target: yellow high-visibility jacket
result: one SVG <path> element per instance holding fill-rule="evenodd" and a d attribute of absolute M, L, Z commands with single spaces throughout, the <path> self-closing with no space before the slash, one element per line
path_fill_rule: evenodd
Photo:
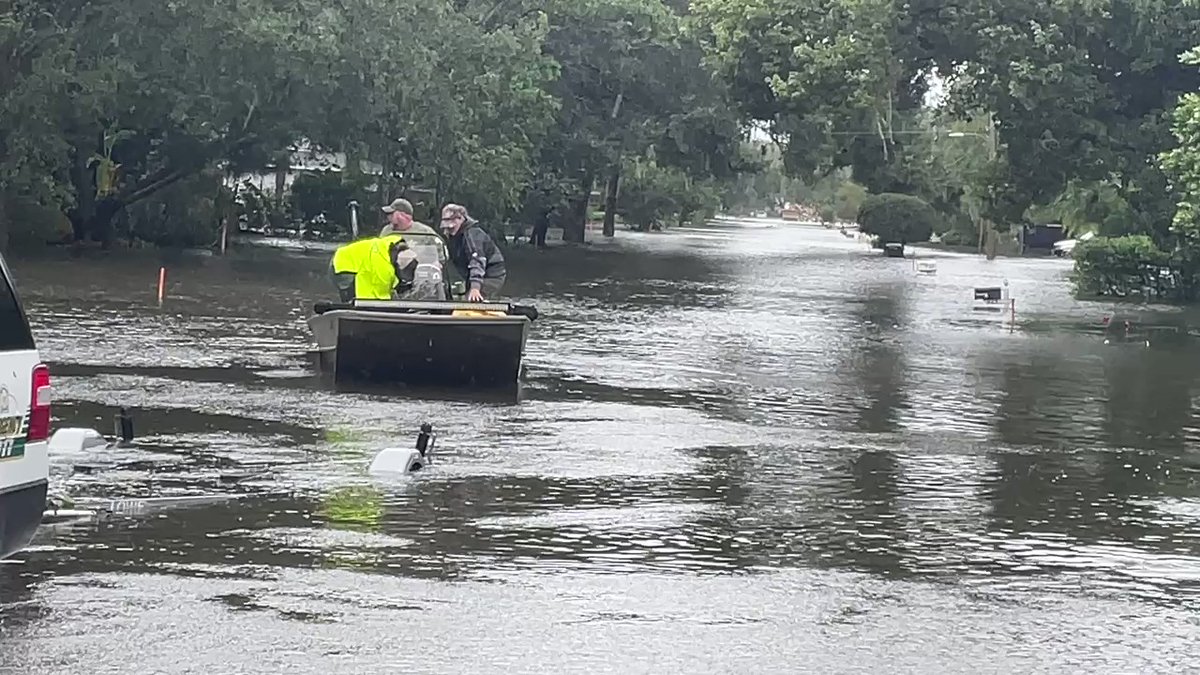
<path fill-rule="evenodd" d="M 399 284 L 392 258 L 393 246 L 404 239 L 399 233 L 385 236 L 365 238 L 339 247 L 333 255 L 332 266 L 335 273 L 355 273 L 355 299 L 387 300 L 392 298 L 392 291 Z"/>

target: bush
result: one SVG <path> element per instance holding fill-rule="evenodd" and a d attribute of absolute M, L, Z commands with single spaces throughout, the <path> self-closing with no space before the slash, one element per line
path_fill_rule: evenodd
<path fill-rule="evenodd" d="M 835 205 L 833 209 L 833 217 L 825 218 L 826 222 L 834 222 L 835 220 L 848 221 L 854 220 L 868 196 L 866 188 L 851 181 L 846 181 L 839 185 L 835 193 Z"/>
<path fill-rule="evenodd" d="M 1108 296 L 1123 297 L 1145 293 L 1162 298 L 1177 296 L 1180 289 L 1178 268 L 1168 253 L 1159 248 L 1148 235 L 1129 235 L 1115 238 L 1099 237 L 1078 243 L 1073 252 L 1075 262 L 1074 279 L 1077 294 L 1084 296 Z"/>
<path fill-rule="evenodd" d="M 934 230 L 939 224 L 940 216 L 930 205 L 920 198 L 908 195 L 889 193 L 867 196 L 858 211 L 857 220 L 860 230 L 866 234 L 874 235 L 880 244 L 895 243 L 904 244 L 928 241 Z"/>
<path fill-rule="evenodd" d="M 960 211 L 944 213 L 939 224 L 939 229 L 935 230 L 940 235 L 942 244 L 952 246 L 977 246 L 979 239 L 979 232 L 977 223 L 973 221 L 969 215 Z"/>
<path fill-rule="evenodd" d="M 50 243 L 62 243 L 70 240 L 73 235 L 70 220 L 57 208 L 43 205 L 27 199 L 17 198 L 8 202 L 5 207 L 9 228 L 8 244 L 14 249 L 27 249 L 40 247 Z"/>
<path fill-rule="evenodd" d="M 213 245 L 218 235 L 220 220 L 220 211 L 217 199 L 223 187 L 220 173 L 206 172 L 178 182 L 126 208 L 127 231 L 123 233 L 131 240 L 137 240 L 163 247 L 208 247 Z"/>
<path fill-rule="evenodd" d="M 715 188 L 707 182 L 690 180 L 682 171 L 671 167 L 662 167 L 650 162 L 633 162 L 623 173 L 617 207 L 617 212 L 624 221 L 644 231 L 674 223 L 681 225 L 691 222 L 701 221 L 714 215 L 720 204 L 719 194 Z"/>

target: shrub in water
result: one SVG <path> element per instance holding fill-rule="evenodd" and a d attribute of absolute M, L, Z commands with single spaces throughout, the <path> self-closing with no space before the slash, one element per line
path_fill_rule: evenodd
<path fill-rule="evenodd" d="M 1130 235 L 1119 237 L 1098 237 L 1078 243 L 1073 252 L 1075 263 L 1074 279 L 1077 293 L 1082 296 L 1110 296 L 1121 297 L 1146 293 L 1162 297 L 1173 295 L 1176 277 L 1170 255 L 1158 247 L 1150 237 L 1145 235 Z"/>
<path fill-rule="evenodd" d="M 920 198 L 908 195 L 889 193 L 867 196 L 859 209 L 857 219 L 860 229 L 863 233 L 875 236 L 878 244 L 898 243 L 903 245 L 928 241 L 939 221 L 939 215 L 930 205 Z"/>

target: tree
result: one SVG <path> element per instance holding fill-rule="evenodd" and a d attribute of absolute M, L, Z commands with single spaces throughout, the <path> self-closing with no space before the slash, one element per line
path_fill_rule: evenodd
<path fill-rule="evenodd" d="M 46 19 L 50 8 L 46 3 L 24 2 L 5 5 L 0 13 L 0 120 L 4 120 L 0 127 L 0 250 L 7 246 L 14 221 L 10 216 L 19 206 L 9 203 L 22 194 L 27 202 L 56 205 L 70 200 L 69 179 L 65 171 L 69 149 L 54 113 L 57 101 L 65 94 L 71 79 L 67 71 L 70 55 L 60 40 L 55 39 L 53 23 Z M 79 12 L 78 3 L 63 3 L 71 5 Z"/>
<path fill-rule="evenodd" d="M 1193 91 L 1183 95 L 1172 115 L 1172 130 L 1178 145 L 1162 154 L 1161 165 L 1170 178 L 1170 186 L 1176 201 L 1176 210 L 1170 227 L 1176 241 L 1176 265 L 1185 285 L 1192 290 L 1192 294 L 1200 293 L 1200 91 Z M 1200 46 L 1190 50 L 1180 57 L 1182 61 L 1193 66 L 1200 65 Z"/>
<path fill-rule="evenodd" d="M 1101 195 L 1116 213 L 1125 211 L 1130 231 L 1152 230 L 1161 241 L 1172 210 L 1163 173 L 1150 159 L 1171 141 L 1164 115 L 1180 94 L 1198 89 L 1198 73 L 1181 65 L 1175 57 L 1200 35 L 1200 8 L 1157 0 L 1119 0 L 1102 3 L 1055 0 L 1051 2 L 966 0 L 949 5 L 935 1 L 759 0 L 748 4 L 729 0 L 697 0 L 709 56 L 725 75 L 750 116 L 765 121 L 787 145 L 788 170 L 799 176 L 820 166 L 852 166 L 855 179 L 875 192 L 922 193 L 919 171 L 923 156 L 922 101 L 932 72 L 938 73 L 948 88 L 947 111 L 969 122 L 985 110 L 994 114 L 998 154 L 967 196 L 981 216 L 1005 222 L 1021 222 L 1032 205 L 1052 203 L 1069 189 Z"/>
<path fill-rule="evenodd" d="M 564 225 L 564 240 L 582 242 L 588 201 L 597 177 L 619 165 L 621 155 L 645 148 L 662 105 L 655 76 L 662 74 L 650 66 L 673 48 L 678 29 L 677 19 L 660 0 L 560 0 L 547 7 L 551 27 L 546 40 L 546 51 L 560 64 L 561 74 L 553 91 L 560 104 L 557 145 L 563 150 L 565 177 L 576 183 L 568 220 Z"/>
<path fill-rule="evenodd" d="M 347 28 L 339 37 L 343 56 L 336 73 L 338 86 L 327 92 L 324 103 L 334 111 L 319 139 L 323 145 L 347 150 L 351 155 L 373 160 L 384 167 L 387 179 L 383 191 L 395 196 L 418 184 L 435 187 L 437 202 L 451 198 L 471 205 L 474 212 L 486 218 L 498 218 L 517 203 L 522 188 L 531 178 L 538 142 L 552 121 L 556 103 L 548 90 L 557 76 L 557 65 L 542 50 L 547 28 L 544 19 L 533 15 L 508 22 L 481 22 L 479 7 L 455 7 L 452 3 L 395 2 L 391 0 L 358 0 L 340 5 L 341 23 Z"/>
<path fill-rule="evenodd" d="M 212 3 L 22 0 L 0 20 L 0 110 L 6 122 L 0 133 L 0 195 L 26 194 L 68 210 L 77 239 L 112 240 L 114 217 L 157 192 L 216 166 L 232 173 L 281 162 L 294 141 L 306 139 L 317 149 L 345 150 L 353 160 L 376 157 L 386 168 L 384 192 L 411 186 L 418 179 L 438 184 L 441 195 L 486 196 L 477 210 L 501 212 L 515 202 L 530 173 L 532 153 L 555 107 L 547 88 L 556 75 L 554 63 L 542 53 L 546 25 L 536 18 L 488 29 L 446 1 L 349 0 L 331 5 L 313 0 L 222 0 Z"/>
<path fill-rule="evenodd" d="M 590 196 L 597 185 L 605 185 L 605 233 L 612 235 L 620 189 L 622 165 L 630 158 L 676 167 L 699 179 L 714 176 L 731 176 L 738 168 L 741 127 L 736 107 L 729 104 L 726 88 L 703 65 L 699 46 L 684 29 L 680 16 L 661 0 L 558 0 L 549 4 L 526 2 L 464 4 L 474 13 L 491 22 L 510 23 L 543 11 L 547 27 L 545 51 L 558 65 L 559 74 L 549 90 L 559 105 L 556 121 L 543 137 L 536 161 L 536 173 L 522 197 L 522 213 L 534 222 L 535 232 L 543 231 L 552 219 L 563 224 L 566 241 L 582 241 Z"/>
<path fill-rule="evenodd" d="M 901 194 L 886 193 L 867 197 L 859 210 L 857 221 L 862 232 L 876 237 L 880 244 L 897 243 L 902 245 L 927 241 L 938 226 L 939 216 L 933 208 L 920 198 Z"/>
<path fill-rule="evenodd" d="M 125 208 L 222 160 L 236 164 L 287 142 L 316 109 L 309 105 L 315 89 L 324 83 L 321 66 L 334 61 L 325 35 L 331 28 L 315 2 L 283 7 L 269 0 L 225 1 L 208 6 L 196 3 L 116 2 L 26 3 L 25 54 L 8 73 L 11 84 L 0 96 L 6 122 L 6 156 L 28 139 L 46 143 L 55 153 L 36 153 L 42 164 L 11 165 L 5 179 L 7 190 L 22 190 L 33 172 L 43 168 L 53 184 L 40 191 L 45 198 L 57 200 L 68 209 L 76 237 L 111 241 L 113 217 Z"/>
<path fill-rule="evenodd" d="M 694 180 L 682 170 L 675 167 L 663 167 L 649 161 L 630 161 L 622 174 L 627 178 L 617 210 L 625 221 L 644 231 L 674 223 L 682 225 L 688 222 L 696 215 L 709 216 L 714 212 L 720 200 L 715 187 L 709 182 Z"/>
<path fill-rule="evenodd" d="M 1164 113 L 1182 92 L 1195 89 L 1200 80 L 1179 63 L 1175 55 L 1191 46 L 1200 27 L 1200 11 L 1159 0 L 1122 0 L 1111 3 L 1050 2 L 997 5 L 975 0 L 938 28 L 946 43 L 959 45 L 938 56 L 943 71 L 954 74 L 950 83 L 951 99 L 959 105 L 994 110 L 1011 169 L 997 182 L 996 211 L 1016 221 L 1031 204 L 1048 203 L 1060 195 L 1072 181 L 1081 186 L 1109 185 L 1147 223 L 1160 223 L 1156 236 L 1164 235 L 1171 210 L 1163 174 L 1149 159 L 1171 140 Z"/>
<path fill-rule="evenodd" d="M 904 126 L 909 115 L 920 107 L 927 85 L 923 76 L 929 60 L 911 37 L 910 17 L 892 0 L 853 2 L 846 0 L 757 0 L 749 4 L 732 0 L 698 0 L 695 4 L 698 26 L 713 65 L 727 78 L 736 98 L 750 117 L 765 122 L 785 150 L 786 167 L 794 175 L 824 173 L 841 166 L 854 166 L 854 179 L 874 191 L 905 189 L 903 177 L 886 170 L 890 163 L 905 153 Z"/>

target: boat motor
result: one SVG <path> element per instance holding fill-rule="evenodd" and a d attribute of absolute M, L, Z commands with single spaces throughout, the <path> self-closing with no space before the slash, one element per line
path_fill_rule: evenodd
<path fill-rule="evenodd" d="M 387 448 L 379 452 L 373 460 L 368 470 L 372 474 L 407 474 L 419 471 L 429 465 L 432 459 L 432 453 L 436 438 L 431 424 L 427 422 L 422 424 L 413 449 L 397 448 Z"/>
<path fill-rule="evenodd" d="M 134 439 L 134 432 L 133 421 L 126 407 L 121 407 L 117 415 L 114 416 L 114 430 L 115 444 L 119 446 L 127 446 L 131 445 Z"/>
<path fill-rule="evenodd" d="M 113 418 L 113 436 L 110 440 L 94 429 L 78 427 L 65 427 L 57 429 L 48 441 L 48 452 L 62 456 L 71 456 L 96 450 L 132 446 L 135 438 L 133 419 L 127 407 L 121 406 Z"/>

